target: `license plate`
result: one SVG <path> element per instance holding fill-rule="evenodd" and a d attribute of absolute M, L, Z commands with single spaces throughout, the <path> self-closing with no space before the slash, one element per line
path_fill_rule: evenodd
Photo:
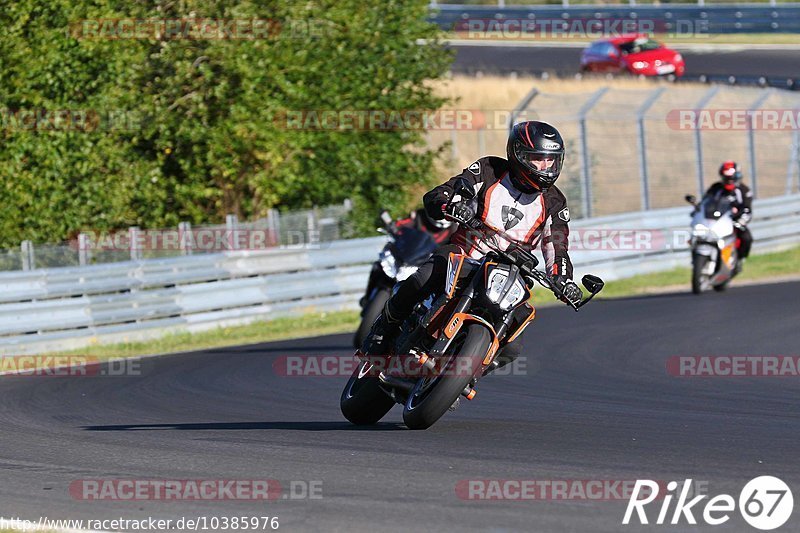
<path fill-rule="evenodd" d="M 656 70 L 657 74 L 666 74 L 673 73 L 675 70 L 675 66 L 670 64 L 668 65 L 663 65 L 656 67 Z"/>

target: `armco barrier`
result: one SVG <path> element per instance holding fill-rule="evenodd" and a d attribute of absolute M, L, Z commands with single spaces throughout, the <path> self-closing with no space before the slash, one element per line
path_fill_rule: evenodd
<path fill-rule="evenodd" d="M 647 21 L 648 25 L 642 27 L 665 33 L 717 34 L 722 33 L 800 33 L 800 3 L 773 5 L 720 5 L 708 6 L 664 4 L 658 6 L 650 5 L 581 5 L 566 7 L 554 5 L 512 6 L 501 8 L 497 6 L 457 5 L 438 5 L 431 16 L 432 20 L 445 30 L 464 31 L 469 30 L 468 21 L 482 20 L 489 21 L 543 19 L 571 21 L 612 21 L 616 20 Z"/>
<path fill-rule="evenodd" d="M 21 354 L 79 348 L 90 344 L 142 340 L 176 332 L 201 330 L 311 312 L 355 309 L 364 289 L 371 263 L 386 240 L 382 237 L 322 243 L 318 249 L 277 249 L 257 252 L 243 251 L 81 267 L 0 273 L 0 354 Z M 589 271 L 610 280 L 689 264 L 685 238 L 672 239 L 677 230 L 688 230 L 690 207 L 676 208 L 573 221 L 572 232 L 629 230 L 648 231 L 661 236 L 659 246 L 642 250 L 598 249 L 575 249 L 571 254 L 578 276 Z M 756 240 L 755 251 L 776 250 L 800 243 L 800 194 L 755 201 L 756 218 L 751 227 Z"/>

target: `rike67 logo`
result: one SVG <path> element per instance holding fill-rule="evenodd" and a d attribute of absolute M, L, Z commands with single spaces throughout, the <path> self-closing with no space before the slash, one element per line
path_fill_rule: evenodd
<path fill-rule="evenodd" d="M 773 530 L 785 524 L 791 516 L 793 509 L 793 495 L 788 485 L 778 478 L 771 476 L 760 476 L 749 481 L 739 494 L 738 507 L 743 519 L 752 526 L 760 530 Z M 706 524 L 717 525 L 727 523 L 738 504 L 732 495 L 722 494 L 709 499 L 704 505 L 697 505 L 709 495 L 699 495 L 689 500 L 689 495 L 693 480 L 687 479 L 679 490 L 679 483 L 673 480 L 667 484 L 667 492 L 663 499 L 655 524 L 678 524 L 682 522 L 693 525 L 698 524 L 694 513 L 698 513 Z M 629 525 L 635 511 L 639 524 L 650 524 L 645 507 L 656 500 L 660 495 L 658 482 L 650 480 L 637 480 L 626 509 L 622 524 Z M 669 518 L 670 508 L 675 495 L 679 497 Z M 642 499 L 640 494 L 646 494 Z"/>

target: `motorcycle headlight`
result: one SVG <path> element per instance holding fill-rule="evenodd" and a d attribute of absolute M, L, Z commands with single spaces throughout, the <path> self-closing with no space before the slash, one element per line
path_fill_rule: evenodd
<path fill-rule="evenodd" d="M 382 268 L 384 272 L 387 276 L 391 278 L 395 278 L 398 273 L 396 264 L 396 260 L 393 255 L 389 250 L 382 250 L 379 255 L 379 260 Z"/>
<path fill-rule="evenodd" d="M 501 309 L 508 310 L 520 303 L 524 296 L 525 291 L 521 282 L 517 280 L 500 303 Z"/>
<path fill-rule="evenodd" d="M 696 224 L 693 228 L 692 232 L 692 236 L 698 238 L 703 238 L 707 236 L 711 233 L 710 229 L 706 226 L 702 224 Z"/>
<path fill-rule="evenodd" d="M 503 290 L 508 279 L 508 271 L 496 267 L 489 276 L 487 291 L 487 296 L 491 302 L 498 304 L 501 309 L 505 310 L 509 310 L 520 302 L 524 296 L 525 290 L 521 281 L 517 279 L 509 290 L 503 294 Z"/>

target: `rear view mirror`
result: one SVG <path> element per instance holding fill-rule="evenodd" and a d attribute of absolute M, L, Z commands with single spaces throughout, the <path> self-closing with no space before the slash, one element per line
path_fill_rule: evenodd
<path fill-rule="evenodd" d="M 464 199 L 471 200 L 475 198 L 475 192 L 472 186 L 464 179 L 460 178 L 456 183 L 455 188 L 455 193 L 459 195 Z"/>
<path fill-rule="evenodd" d="M 582 281 L 583 286 L 593 295 L 597 294 L 603 289 L 604 285 L 604 281 L 600 278 L 596 276 L 587 274 L 583 276 Z"/>
<path fill-rule="evenodd" d="M 381 221 L 387 226 L 392 223 L 392 218 L 390 214 L 385 210 L 381 212 L 380 217 Z"/>
<path fill-rule="evenodd" d="M 685 198 L 685 200 L 689 203 L 693 205 L 696 205 L 697 200 L 696 196 L 692 195 L 686 195 Z"/>

